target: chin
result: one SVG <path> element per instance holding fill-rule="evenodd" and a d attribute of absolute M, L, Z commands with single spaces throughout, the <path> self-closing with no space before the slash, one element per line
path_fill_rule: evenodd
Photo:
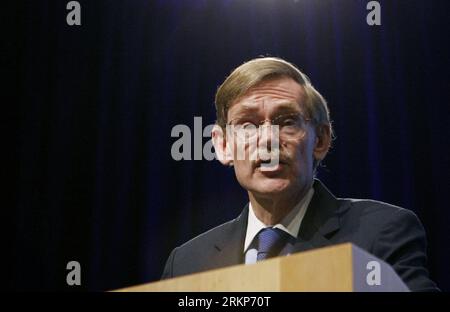
<path fill-rule="evenodd" d="M 287 180 L 283 179 L 266 179 L 263 181 L 259 181 L 254 185 L 250 188 L 252 192 L 259 193 L 259 194 L 276 195 L 284 192 L 290 189 L 291 187 L 291 182 Z"/>

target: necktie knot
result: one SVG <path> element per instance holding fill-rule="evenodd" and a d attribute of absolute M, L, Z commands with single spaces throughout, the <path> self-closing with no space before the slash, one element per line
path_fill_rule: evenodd
<path fill-rule="evenodd" d="M 258 233 L 257 238 L 257 246 L 258 250 L 257 257 L 257 261 L 265 259 L 278 255 L 285 245 L 287 241 L 289 235 L 285 232 L 277 228 L 265 228 Z"/>

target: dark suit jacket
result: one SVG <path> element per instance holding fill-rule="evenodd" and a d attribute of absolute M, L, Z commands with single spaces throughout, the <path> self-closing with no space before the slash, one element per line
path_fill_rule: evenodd
<path fill-rule="evenodd" d="M 424 229 L 416 215 L 411 211 L 377 201 L 369 200 L 347 199 L 336 198 L 319 180 L 314 180 L 314 188 L 315 192 L 301 225 L 297 241 L 294 247 L 294 253 L 312 249 L 347 242 L 351 242 L 379 258 L 390 264 L 412 291 L 429 291 L 438 290 L 434 282 L 429 279 L 426 267 L 426 238 Z M 174 249 L 167 260 L 162 278 L 167 278 L 244 263 L 243 247 L 246 233 L 248 214 L 248 204 L 237 218 L 210 230 Z"/>

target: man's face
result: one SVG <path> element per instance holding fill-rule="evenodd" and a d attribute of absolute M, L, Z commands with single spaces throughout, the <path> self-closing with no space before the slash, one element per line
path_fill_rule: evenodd
<path fill-rule="evenodd" d="M 304 135 L 300 138 L 278 137 L 271 136 L 268 131 L 257 137 L 257 144 L 252 144 L 238 139 L 234 139 L 234 166 L 237 179 L 245 189 L 255 195 L 268 198 L 280 195 L 296 194 L 312 184 L 314 151 L 316 140 L 315 132 L 310 122 L 306 122 L 304 128 Z M 247 118 L 255 123 L 266 120 L 271 120 L 279 116 L 299 113 L 306 117 L 303 110 L 304 92 L 303 87 L 290 78 L 280 78 L 264 82 L 252 88 L 242 97 L 232 104 L 228 112 L 228 121 Z M 269 148 L 274 145 L 274 140 L 279 140 L 279 164 L 268 169 L 262 168 L 260 157 L 248 157 L 254 154 L 256 148 L 263 146 Z M 246 158 L 236 157 L 236 152 L 240 143 L 239 149 L 244 147 Z"/>

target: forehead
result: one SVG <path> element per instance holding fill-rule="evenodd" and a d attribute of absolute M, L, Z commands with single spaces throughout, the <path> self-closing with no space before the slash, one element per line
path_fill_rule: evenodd
<path fill-rule="evenodd" d="M 272 80 L 265 81 L 251 88 L 242 96 L 235 101 L 231 106 L 228 112 L 229 114 L 231 113 L 245 111 L 251 111 L 287 109 L 299 110 L 304 93 L 303 87 L 291 78 L 281 78 Z"/>

